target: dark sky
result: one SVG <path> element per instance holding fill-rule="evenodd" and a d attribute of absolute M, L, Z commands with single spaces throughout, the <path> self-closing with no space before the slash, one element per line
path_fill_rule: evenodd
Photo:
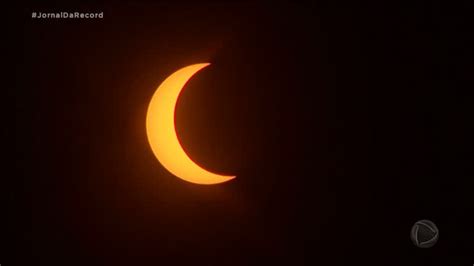
<path fill-rule="evenodd" d="M 247 265 L 255 263 L 293 265 L 472 265 L 473 241 L 473 141 L 472 112 L 473 31 L 468 25 L 473 5 L 467 1 L 448 6 L 439 3 L 400 5 L 289 4 L 171 3 L 131 3 L 124 4 L 27 6 L 15 10 L 12 24 L 17 42 L 9 55 L 15 59 L 15 83 L 11 90 L 15 109 L 13 170 L 8 188 L 10 247 L 0 259 L 1 265 Z M 214 186 L 199 186 L 175 178 L 159 164 L 148 145 L 145 129 L 146 106 L 161 81 L 180 67 L 201 62 L 213 63 L 190 80 L 177 102 L 176 125 L 181 142 L 189 156 L 210 171 L 239 176 L 234 181 Z M 409 237 L 412 224 L 421 219 L 432 219 L 440 229 L 440 240 L 432 249 L 416 249 Z M 104 12 L 104 19 L 31 19 L 31 12 L 81 11 Z"/>

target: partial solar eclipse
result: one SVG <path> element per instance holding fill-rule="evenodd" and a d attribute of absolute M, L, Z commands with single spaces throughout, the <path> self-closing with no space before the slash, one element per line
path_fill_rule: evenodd
<path fill-rule="evenodd" d="M 209 65 L 209 63 L 202 63 L 192 65 L 182 68 L 175 72 L 165 79 L 155 92 L 149 104 L 146 120 L 146 130 L 149 143 L 154 154 L 161 164 L 170 172 L 174 175 L 186 181 L 198 184 L 210 185 L 225 182 L 235 178 L 235 176 L 228 176 L 216 174 L 206 170 L 195 163 L 185 152 L 180 144 L 175 128 L 174 115 L 177 101 L 180 93 L 187 82 L 192 76 L 200 70 Z"/>

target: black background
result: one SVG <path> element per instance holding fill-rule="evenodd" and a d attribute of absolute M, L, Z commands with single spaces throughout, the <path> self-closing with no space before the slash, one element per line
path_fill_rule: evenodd
<path fill-rule="evenodd" d="M 331 3 L 295 4 L 171 3 L 135 3 L 84 5 L 30 5 L 15 9 L 11 23 L 17 42 L 10 56 L 14 57 L 15 84 L 11 88 L 14 106 L 14 175 L 7 175 L 8 231 L 12 237 L 0 260 L 1 265 L 246 265 L 258 263 L 268 265 L 473 265 L 473 198 L 472 61 L 473 33 L 468 21 L 473 11 L 471 2 L 398 5 L 381 4 L 351 5 Z M 145 130 L 146 109 L 151 96 L 164 78 L 181 67 L 200 62 L 213 63 L 190 80 L 177 103 L 176 126 L 181 142 L 189 156 L 205 168 L 220 173 L 237 175 L 236 179 L 220 185 L 200 186 L 175 178 L 159 164 L 148 145 Z M 431 249 L 416 249 L 409 237 L 411 226 L 419 219 L 432 219 L 440 229 L 440 241 Z M 104 12 L 104 19 L 31 19 L 31 12 L 79 11 Z"/>

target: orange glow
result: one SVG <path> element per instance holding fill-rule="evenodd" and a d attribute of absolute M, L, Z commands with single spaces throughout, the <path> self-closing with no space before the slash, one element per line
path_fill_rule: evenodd
<path fill-rule="evenodd" d="M 204 169 L 199 166 L 188 157 L 179 142 L 175 128 L 174 119 L 175 108 L 180 92 L 189 79 L 197 72 L 203 68 L 209 65 L 209 63 L 202 63 L 188 66 L 178 70 L 165 79 L 155 92 L 149 104 L 146 120 L 146 128 L 149 143 L 153 152 L 161 164 L 171 173 L 180 178 L 189 182 L 200 184 L 215 184 L 225 182 L 235 178 L 235 176 L 227 176 L 215 174 Z"/>

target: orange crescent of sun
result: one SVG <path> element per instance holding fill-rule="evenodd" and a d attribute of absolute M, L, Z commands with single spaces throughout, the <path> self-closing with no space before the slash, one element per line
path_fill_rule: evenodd
<path fill-rule="evenodd" d="M 198 184 L 210 185 L 225 182 L 236 177 L 232 176 L 219 175 L 206 170 L 195 163 L 185 152 L 180 144 L 175 128 L 174 117 L 177 101 L 181 91 L 189 79 L 197 72 L 210 64 L 208 63 L 200 63 L 187 66 L 178 70 L 165 79 L 157 89 L 152 97 L 148 108 L 146 120 L 146 130 L 149 143 L 154 154 L 161 164 L 170 172 L 174 175 L 186 181 Z"/>

